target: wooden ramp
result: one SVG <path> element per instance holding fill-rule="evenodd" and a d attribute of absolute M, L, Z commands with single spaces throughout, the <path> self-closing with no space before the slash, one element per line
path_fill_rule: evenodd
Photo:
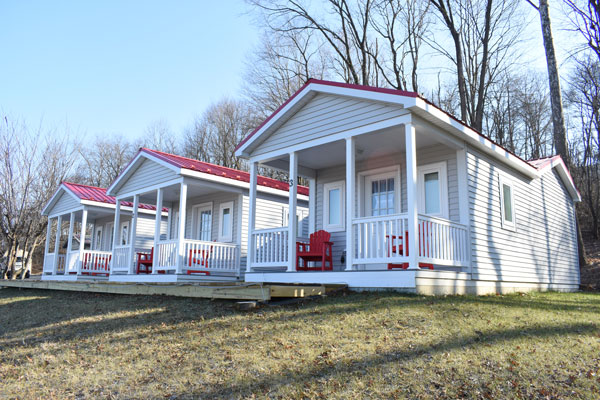
<path fill-rule="evenodd" d="M 141 295 L 160 295 L 217 299 L 267 301 L 273 298 L 300 298 L 323 295 L 329 292 L 341 289 L 346 285 L 326 285 L 264 284 L 237 282 L 208 282 L 186 283 L 122 283 L 102 281 L 45 281 L 28 279 L 26 280 L 0 280 L 0 287 L 9 287 L 25 289 L 41 289 L 118 294 Z"/>

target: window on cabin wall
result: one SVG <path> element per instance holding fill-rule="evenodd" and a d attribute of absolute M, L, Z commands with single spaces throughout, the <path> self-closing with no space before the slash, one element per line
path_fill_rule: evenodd
<path fill-rule="evenodd" d="M 447 169 L 445 161 L 444 162 L 418 166 L 418 207 L 419 213 L 437 217 L 448 218 L 448 201 L 447 178 Z"/>
<path fill-rule="evenodd" d="M 106 246 L 105 247 L 109 250 L 107 251 L 112 251 L 113 247 L 114 239 L 114 223 L 110 223 L 106 225 L 107 227 L 107 232 L 109 232 L 109 235 L 110 239 Z"/>
<path fill-rule="evenodd" d="M 194 237 L 196 240 L 209 241 L 212 239 L 212 203 L 205 203 L 193 207 L 193 215 Z"/>
<path fill-rule="evenodd" d="M 516 222 L 515 213 L 514 198 L 513 183 L 506 179 L 501 176 L 499 178 L 500 206 L 501 204 L 501 215 L 502 227 L 509 230 L 516 230 Z"/>
<path fill-rule="evenodd" d="M 94 250 L 102 250 L 103 238 L 103 227 L 101 226 L 97 226 L 99 227 L 96 227 L 95 238 Z"/>
<path fill-rule="evenodd" d="M 220 205 L 219 220 L 219 241 L 224 242 L 233 242 L 233 202 L 227 202 Z"/>
<path fill-rule="evenodd" d="M 335 182 L 324 184 L 324 202 L 323 207 L 324 211 L 323 216 L 324 219 L 323 224 L 324 229 L 330 232 L 339 231 L 343 231 L 345 228 L 344 208 L 345 202 L 345 189 L 344 181 Z"/>
<path fill-rule="evenodd" d="M 130 237 L 129 236 L 129 221 L 126 221 L 121 223 L 120 228 L 120 245 L 124 246 L 129 244 Z"/>

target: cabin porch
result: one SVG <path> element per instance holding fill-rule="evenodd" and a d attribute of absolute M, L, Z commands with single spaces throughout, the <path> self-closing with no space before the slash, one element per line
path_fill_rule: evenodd
<path fill-rule="evenodd" d="M 345 283 L 352 287 L 389 287 L 415 290 L 418 278 L 460 280 L 468 279 L 470 272 L 470 244 L 465 144 L 455 140 L 425 121 L 407 118 L 404 123 L 383 129 L 364 129 L 362 133 L 300 145 L 293 151 L 251 158 L 251 173 L 261 164 L 286 171 L 294 182 L 299 176 L 309 181 L 309 233 L 324 230 L 331 234 L 333 268 L 311 268 L 304 270 L 296 260 L 298 248 L 297 222 L 293 220 L 286 226 L 269 229 L 255 229 L 250 218 L 249 258 L 245 280 L 251 282 Z M 289 210 L 295 209 L 295 195 L 291 192 Z M 250 202 L 251 217 L 254 208 L 251 185 Z"/>

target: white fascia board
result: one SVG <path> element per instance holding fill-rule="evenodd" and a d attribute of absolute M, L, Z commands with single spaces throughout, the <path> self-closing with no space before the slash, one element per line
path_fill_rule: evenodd
<path fill-rule="evenodd" d="M 93 201 L 87 200 L 82 200 L 81 202 L 83 205 L 109 209 L 113 210 L 116 209 L 116 205 L 107 203 Z M 155 215 L 157 211 L 141 208 L 139 208 L 138 211 L 140 213 Z M 134 207 L 126 206 L 121 205 L 121 211 L 126 211 L 131 212 Z M 169 214 L 163 211 L 161 216 L 166 216 Z"/>
<path fill-rule="evenodd" d="M 556 168 L 559 175 L 564 183 L 567 190 L 575 202 L 581 202 L 581 196 L 575 185 L 569 172 L 564 162 L 561 158 L 554 159 L 547 165 L 538 171 L 542 175 L 551 170 Z"/>
<path fill-rule="evenodd" d="M 71 209 L 68 211 L 59 213 L 55 213 L 48 215 L 48 218 L 55 218 L 62 215 L 62 216 L 67 215 L 73 212 L 75 212 L 82 211 L 84 208 L 83 204 L 82 206 L 75 208 Z"/>
<path fill-rule="evenodd" d="M 539 177 L 538 171 L 532 166 L 494 143 L 465 125 L 457 121 L 438 108 L 426 102 L 422 99 L 418 98 L 414 107 L 411 107 L 425 112 L 433 116 L 442 122 L 450 126 L 455 134 L 461 135 L 459 137 L 483 152 L 494 157 L 494 158 L 503 162 L 532 179 Z"/>
<path fill-rule="evenodd" d="M 173 165 L 156 157 L 149 153 L 142 151 L 140 151 L 128 165 L 124 171 L 119 175 L 115 181 L 113 181 L 106 191 L 106 194 L 110 196 L 116 197 L 116 191 L 123 183 L 125 181 L 129 178 L 129 175 L 135 171 L 135 167 L 140 163 L 140 158 L 143 157 L 159 164 L 174 171 L 179 174 L 180 168 Z"/>
<path fill-rule="evenodd" d="M 191 170 L 183 169 L 181 171 L 182 175 L 194 178 L 236 187 L 244 189 L 249 189 L 249 183 L 219 176 Z M 257 190 L 262 192 L 288 198 L 289 194 L 288 192 L 279 189 L 266 187 L 261 185 L 257 185 Z M 297 197 L 303 200 L 308 201 L 308 196 L 298 194 Z"/>
<path fill-rule="evenodd" d="M 418 99 L 416 97 L 404 96 L 397 94 L 384 93 L 371 90 L 364 90 L 357 88 L 351 88 L 315 83 L 310 83 L 307 87 L 280 110 L 245 143 L 235 152 L 236 156 L 246 158 L 251 157 L 250 153 L 246 151 L 254 142 L 274 125 L 278 121 L 291 111 L 308 95 L 312 93 L 323 93 L 368 100 L 382 102 L 395 105 L 400 105 L 404 108 L 413 107 Z"/>

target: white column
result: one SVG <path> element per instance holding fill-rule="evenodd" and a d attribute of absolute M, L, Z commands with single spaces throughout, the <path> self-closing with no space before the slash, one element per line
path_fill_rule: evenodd
<path fill-rule="evenodd" d="M 134 197 L 132 215 L 130 226 L 130 230 L 129 253 L 129 273 L 134 275 L 135 261 L 136 249 L 135 244 L 136 240 L 137 222 L 139 206 L 139 194 L 135 194 Z"/>
<path fill-rule="evenodd" d="M 72 211 L 70 214 L 69 227 L 68 239 L 67 250 L 65 260 L 65 264 L 66 268 L 69 266 L 72 248 L 72 242 L 73 234 L 75 219 L 75 215 Z M 65 274 L 66 276 L 67 272 L 65 269 Z"/>
<path fill-rule="evenodd" d="M 155 222 L 154 243 L 153 245 L 154 251 L 152 262 L 153 263 L 152 270 L 152 274 L 157 274 L 157 271 L 155 267 L 155 260 L 157 260 L 158 252 L 158 247 L 160 239 L 160 233 L 162 218 L 162 205 L 163 201 L 164 189 L 160 187 L 157 191 L 156 212 Z"/>
<path fill-rule="evenodd" d="M 173 204 L 171 203 L 169 206 L 168 210 L 167 223 L 167 240 L 171 240 L 171 226 L 173 211 L 172 213 L 173 208 Z"/>
<path fill-rule="evenodd" d="M 316 178 L 310 178 L 309 181 L 309 222 L 308 233 L 309 235 L 315 232 L 316 228 L 315 223 L 316 225 L 316 199 L 317 195 L 316 190 Z"/>
<path fill-rule="evenodd" d="M 57 274 L 58 267 L 59 249 L 61 234 L 62 216 L 58 216 L 57 219 L 57 229 L 55 239 L 54 254 L 54 258 L 53 275 Z"/>
<path fill-rule="evenodd" d="M 251 264 L 255 258 L 255 245 L 253 235 L 255 229 L 256 203 L 257 179 L 258 163 L 253 161 L 250 165 L 249 199 L 249 207 L 248 230 L 248 241 L 246 267 L 246 272 L 251 272 Z"/>
<path fill-rule="evenodd" d="M 188 186 L 186 182 L 182 182 L 180 186 L 180 195 L 179 214 L 178 237 L 178 251 L 177 268 L 176 273 L 178 274 L 182 273 L 185 256 L 185 228 L 186 218 L 187 196 L 187 192 Z"/>
<path fill-rule="evenodd" d="M 45 244 L 44 255 L 44 261 L 43 272 L 47 271 L 48 266 L 46 266 L 47 256 L 49 251 L 49 247 L 51 235 L 51 221 L 50 217 L 48 217 L 47 224 L 47 231 Z"/>
<path fill-rule="evenodd" d="M 116 203 L 115 214 L 113 231 L 113 254 L 116 249 L 117 246 L 120 245 L 120 211 L 121 201 L 120 199 L 116 199 Z"/>
<path fill-rule="evenodd" d="M 287 271 L 291 272 L 295 271 L 296 265 L 296 251 L 297 221 L 296 217 L 297 201 L 297 185 L 298 165 L 297 152 L 293 152 L 289 154 L 289 211 L 288 234 L 288 267 Z"/>
<path fill-rule="evenodd" d="M 346 139 L 346 221 L 346 271 L 350 271 L 354 269 L 353 263 L 354 247 L 354 239 L 352 222 L 355 215 L 355 137 L 350 137 Z"/>
<path fill-rule="evenodd" d="M 81 266 L 83 262 L 85 247 L 85 241 L 87 225 L 87 219 L 88 213 L 87 209 L 82 210 L 81 232 L 80 242 L 79 255 L 79 262 L 77 268 L 77 274 L 80 275 L 81 273 Z"/>
<path fill-rule="evenodd" d="M 416 133 L 415 128 L 410 122 L 405 125 L 405 141 L 407 180 L 407 205 L 408 227 L 408 253 L 409 269 L 418 269 L 418 224 L 417 184 L 416 142 Z"/>

